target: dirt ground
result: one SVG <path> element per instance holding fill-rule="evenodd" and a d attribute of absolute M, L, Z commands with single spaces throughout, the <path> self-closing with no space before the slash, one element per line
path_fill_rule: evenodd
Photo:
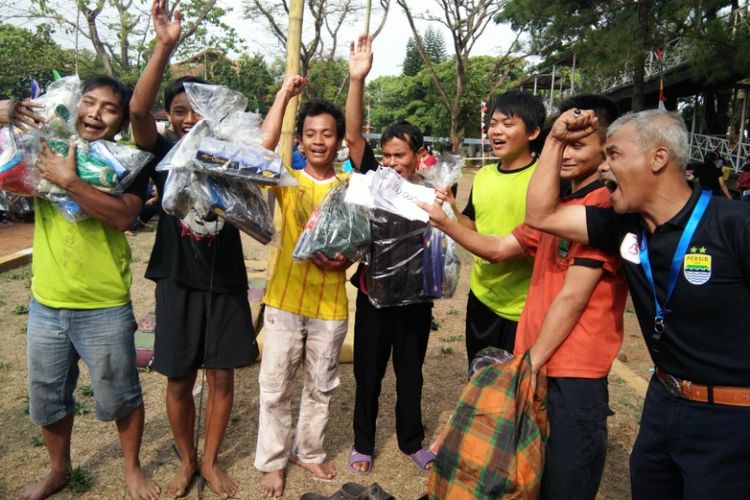
<path fill-rule="evenodd" d="M 11 498 L 45 471 L 47 461 L 39 430 L 27 418 L 25 343 L 26 307 L 29 301 L 30 267 L 25 266 L 0 274 L 0 402 L 0 498 Z M 285 498 L 297 498 L 309 490 L 329 496 L 348 480 L 368 484 L 376 482 L 398 499 L 414 499 L 426 492 L 426 478 L 398 450 L 395 437 L 395 382 L 392 372 L 387 372 L 380 401 L 376 453 L 373 471 L 368 477 L 349 473 L 346 460 L 353 440 L 351 421 L 355 388 L 351 364 L 340 367 L 341 384 L 333 398 L 327 437 L 327 450 L 339 471 L 336 481 L 329 483 L 315 480 L 296 466 L 289 466 Z M 427 442 L 436 436 L 452 411 L 465 379 L 464 316 L 471 257 L 462 250 L 462 278 L 455 298 L 435 302 L 434 315 L 441 325 L 432 334 L 424 367 L 425 383 L 422 405 Z M 117 499 L 126 497 L 122 476 L 122 459 L 114 425 L 100 422 L 94 416 L 94 401 L 88 390 L 90 382 L 83 366 L 76 396 L 79 403 L 72 444 L 73 465 L 86 471 L 93 481 L 89 491 L 79 492 L 69 486 L 53 498 Z M 258 364 L 237 371 L 234 409 L 220 458 L 221 462 L 241 484 L 239 499 L 259 499 L 256 488 L 261 474 L 252 467 L 257 431 L 258 384 Z M 628 456 L 637 430 L 643 395 L 622 377 L 612 374 L 610 378 L 610 405 L 615 413 L 609 420 L 608 456 L 599 497 L 605 499 L 629 498 Z M 146 423 L 141 459 L 146 470 L 163 487 L 178 466 L 164 407 L 165 379 L 157 373 L 142 371 L 141 377 L 146 405 Z M 129 239 L 134 254 L 132 299 L 138 320 L 153 309 L 153 284 L 143 278 L 154 236 L 154 232 L 141 232 Z M 640 378 L 648 379 L 650 364 L 631 310 L 626 315 L 625 345 L 619 359 Z M 265 260 L 269 250 L 248 238 L 244 238 L 247 261 Z M 474 173 L 468 170 L 459 185 L 459 206 L 465 202 Z M 201 490 L 194 485 L 186 498 L 216 498 L 208 488 Z M 13 240 L 4 229 L 0 234 L 0 244 Z"/>

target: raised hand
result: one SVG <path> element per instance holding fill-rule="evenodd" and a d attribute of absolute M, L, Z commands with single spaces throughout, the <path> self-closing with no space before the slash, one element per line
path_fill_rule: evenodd
<path fill-rule="evenodd" d="M 286 75 L 281 85 L 280 92 L 287 93 L 289 98 L 293 97 L 300 94 L 302 90 L 308 83 L 308 78 L 298 75 Z"/>
<path fill-rule="evenodd" d="M 174 47 L 178 42 L 180 38 L 181 28 L 181 15 L 179 10 L 175 10 L 171 22 L 168 15 L 168 0 L 153 0 L 151 11 L 156 37 L 159 43 L 169 47 Z"/>
<path fill-rule="evenodd" d="M 549 137 L 558 141 L 565 143 L 571 143 L 581 139 L 591 134 L 599 128 L 599 123 L 596 114 L 590 110 L 582 110 L 575 108 L 562 113 L 554 123 L 549 133 Z"/>
<path fill-rule="evenodd" d="M 350 43 L 349 72 L 350 79 L 355 79 L 364 80 L 371 68 L 373 60 L 372 45 L 372 39 L 370 35 L 364 33 L 359 35 L 358 40 Z"/>

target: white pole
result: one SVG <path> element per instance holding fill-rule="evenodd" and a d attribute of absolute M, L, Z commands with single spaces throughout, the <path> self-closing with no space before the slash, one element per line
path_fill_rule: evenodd
<path fill-rule="evenodd" d="M 739 170 L 742 164 L 742 160 L 741 156 L 742 146 L 744 137 L 747 108 L 748 87 L 743 87 L 743 101 L 739 134 L 738 138 L 737 147 L 737 151 L 735 165 L 735 171 Z"/>

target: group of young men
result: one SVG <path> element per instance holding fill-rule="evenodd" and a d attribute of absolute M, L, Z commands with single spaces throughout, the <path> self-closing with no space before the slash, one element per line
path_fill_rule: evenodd
<path fill-rule="evenodd" d="M 564 103 L 539 152 L 546 112 L 539 98 L 513 90 L 492 100 L 488 136 L 498 162 L 477 171 L 467 206 L 460 211 L 449 186 L 436 186 L 436 203 L 425 207 L 433 224 L 476 255 L 466 310 L 466 349 L 469 362 L 481 348 L 492 346 L 530 355 L 533 371 L 547 373 L 550 428 L 541 492 L 542 498 L 595 498 L 607 450 L 608 374 L 622 343 L 627 286 L 657 372 L 649 385 L 640 432 L 630 459 L 633 498 L 744 498 L 750 491 L 749 475 L 750 365 L 750 299 L 750 207 L 710 197 L 687 185 L 683 172 L 688 157 L 686 128 L 678 117 L 658 110 L 619 116 L 616 104 L 601 95 L 581 95 Z M 133 93 L 115 79 L 99 77 L 84 83 L 75 127 L 83 140 L 113 139 L 129 122 L 137 146 L 157 158 L 120 197 L 103 193 L 79 180 L 75 170 L 75 145 L 63 159 L 44 146 L 36 165 L 42 177 L 64 188 L 92 218 L 74 224 L 66 221 L 49 201 L 37 200 L 28 348 L 30 417 L 41 427 L 52 467 L 48 475 L 21 493 L 21 499 L 46 498 L 67 484 L 79 358 L 85 362 L 91 374 L 99 419 L 116 422 L 125 460 L 125 484 L 132 499 L 157 499 L 161 490 L 141 469 L 139 459 L 144 410 L 132 336 L 135 326 L 130 299 L 130 251 L 124 235 L 143 205 L 149 176 L 162 196 L 168 175 L 153 168 L 175 144 L 158 133 L 151 111 L 167 64 L 181 33 L 179 12 L 169 20 L 165 0 L 152 1 L 156 47 Z M 361 132 L 364 83 L 372 64 L 371 38 L 363 34 L 351 47 L 346 112 L 323 100 L 304 102 L 297 116 L 296 137 L 308 163 L 292 173 L 299 186 L 273 189 L 282 213 L 281 245 L 265 295 L 264 342 L 260 372 L 259 430 L 254 465 L 263 475 L 258 489 L 263 496 L 282 496 L 289 461 L 326 480 L 337 475 L 323 447 L 330 399 L 339 383 L 338 358 L 347 327 L 346 269 L 353 263 L 340 255 L 295 262 L 291 253 L 309 216 L 329 190 L 345 180 L 333 170 L 338 148 L 345 137 L 353 167 L 363 174 L 379 165 Z M 217 219 L 161 215 L 146 276 L 156 282 L 156 341 L 153 368 L 167 377 L 167 413 L 181 462 L 165 491 L 171 497 L 184 496 L 198 473 L 222 499 L 237 495 L 240 486 L 217 463 L 233 402 L 234 369 L 251 363 L 258 356 L 246 293 L 248 284 L 238 229 Z M 430 333 L 431 301 L 375 308 L 367 296 L 372 263 L 360 266 L 351 283 L 357 288 L 354 349 L 355 401 L 349 469 L 366 475 L 374 467 L 376 422 L 381 383 L 391 352 L 397 381 L 396 428 L 399 449 L 424 472 L 435 458 L 425 447 L 421 413 L 422 369 Z M 381 139 L 383 164 L 411 182 L 424 183 L 416 170 L 425 153 L 421 131 L 405 121 L 386 128 Z M 163 99 L 175 137 L 180 140 L 201 119 L 186 97 L 184 77 L 169 84 Z M 286 105 L 306 84 L 304 77 L 287 75 L 263 123 L 263 147 L 276 148 Z M 203 455 L 198 458 L 194 435 L 196 412 L 192 389 L 200 367 L 205 368 L 208 388 Z M 32 104 L 24 100 L 0 115 L 0 119 L 24 127 L 39 124 Z M 305 376 L 296 429 L 292 434 L 291 384 L 301 364 Z M 446 217 L 442 204 L 451 204 L 457 219 Z M 373 240 L 389 237 L 376 228 Z"/>

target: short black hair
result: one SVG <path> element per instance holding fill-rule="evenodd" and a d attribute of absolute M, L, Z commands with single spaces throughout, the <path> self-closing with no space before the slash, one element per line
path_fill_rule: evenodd
<path fill-rule="evenodd" d="M 307 117 L 317 116 L 323 114 L 329 114 L 333 117 L 336 124 L 336 136 L 339 141 L 343 139 L 345 134 L 345 119 L 341 109 L 331 102 L 323 99 L 312 99 L 302 104 L 297 114 L 296 121 L 295 132 L 297 137 L 302 137 L 304 128 L 304 122 Z"/>
<path fill-rule="evenodd" d="M 561 114 L 571 109 L 575 108 L 594 111 L 599 121 L 599 131 L 601 136 L 606 138 L 606 130 L 620 115 L 620 111 L 616 102 L 607 96 L 599 94 L 580 94 L 567 99 L 560 104 L 559 109 Z"/>
<path fill-rule="evenodd" d="M 81 93 L 84 94 L 92 90 L 103 87 L 108 87 L 112 89 L 113 93 L 120 98 L 120 103 L 123 114 L 123 121 L 120 126 L 121 130 L 125 129 L 129 119 L 129 106 L 133 91 L 132 88 L 119 80 L 109 76 L 102 75 L 91 77 L 83 82 Z"/>
<path fill-rule="evenodd" d="M 397 138 L 403 140 L 408 143 L 413 152 L 417 152 L 424 145 L 423 134 L 419 128 L 407 121 L 403 120 L 389 125 L 383 132 L 381 136 L 381 145 L 394 138 Z"/>
<path fill-rule="evenodd" d="M 487 120 L 488 124 L 492 115 L 497 111 L 509 116 L 518 116 L 524 123 L 527 133 L 531 133 L 537 128 L 541 128 L 544 124 L 546 117 L 546 110 L 541 99 L 531 93 L 519 90 L 512 90 L 496 96 L 495 96 L 488 110 Z"/>
<path fill-rule="evenodd" d="M 168 114 L 170 111 L 171 103 L 178 94 L 185 92 L 184 84 L 190 82 L 194 83 L 207 84 L 207 81 L 199 77 L 187 75 L 187 76 L 179 77 L 171 82 L 164 90 L 164 109 Z"/>

